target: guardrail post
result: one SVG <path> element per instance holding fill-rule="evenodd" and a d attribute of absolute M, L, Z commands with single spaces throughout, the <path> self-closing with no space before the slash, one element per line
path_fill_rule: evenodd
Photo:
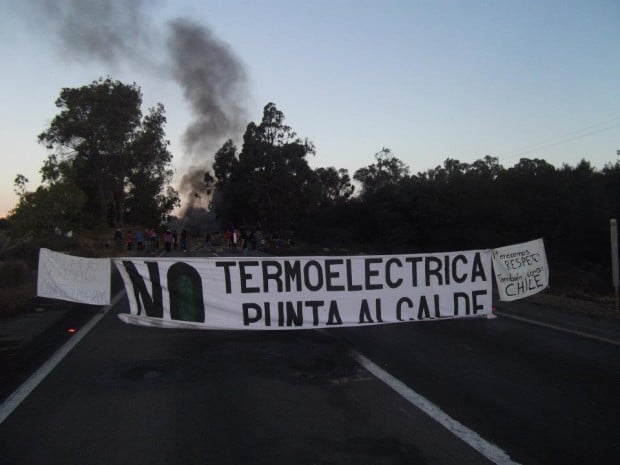
<path fill-rule="evenodd" d="M 617 223 L 616 219 L 610 219 L 611 250 L 612 276 L 612 280 L 615 292 L 615 303 L 616 311 L 619 311 L 619 283 L 620 279 L 619 272 L 618 241 Z"/>

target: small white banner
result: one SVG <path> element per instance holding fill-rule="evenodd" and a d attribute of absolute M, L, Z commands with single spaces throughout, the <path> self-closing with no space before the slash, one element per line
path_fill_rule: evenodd
<path fill-rule="evenodd" d="M 548 287 L 549 279 L 549 270 L 546 257 L 543 238 L 528 242 L 492 249 L 493 265 L 501 301 L 512 301 L 533 295 Z"/>
<path fill-rule="evenodd" d="M 125 322 L 150 326 L 185 328 L 265 330 L 328 328 L 490 315 L 492 311 L 491 250 L 408 255 L 317 257 L 271 257 L 267 258 L 233 257 L 205 258 L 130 258 L 114 259 L 126 287 L 131 313 L 118 316 Z"/>
<path fill-rule="evenodd" d="M 111 271 L 111 262 L 109 258 L 101 259 L 84 258 L 64 254 L 41 248 L 39 256 L 37 291 L 37 296 L 41 297 L 52 298 L 81 303 L 100 305 L 110 305 Z"/>

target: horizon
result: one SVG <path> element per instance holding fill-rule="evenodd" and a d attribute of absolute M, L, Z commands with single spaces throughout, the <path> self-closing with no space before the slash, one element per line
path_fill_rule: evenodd
<path fill-rule="evenodd" d="M 374 154 L 386 146 L 415 173 L 431 170 L 451 157 L 467 164 L 488 155 L 498 158 L 501 165 L 510 168 L 521 158 L 540 158 L 558 168 L 565 164 L 574 166 L 584 159 L 597 169 L 616 162 L 620 141 L 620 94 L 616 88 L 620 70 L 619 32 L 614 21 L 620 14 L 620 5 L 607 2 L 504 2 L 492 5 L 482 1 L 398 2 L 349 1 L 301 3 L 269 0 L 248 4 L 241 2 L 159 2 L 146 9 L 140 2 L 64 2 L 55 16 L 46 12 L 43 0 L 24 3 L 0 2 L 0 42 L 7 64 L 0 116 L 5 129 L 3 178 L 0 187 L 0 217 L 5 217 L 17 202 L 12 181 L 19 172 L 29 179 L 28 190 L 34 190 L 41 180 L 38 172 L 49 152 L 35 140 L 59 111 L 53 104 L 63 87 L 79 87 L 107 75 L 126 83 L 135 82 L 143 91 L 143 111 L 159 102 L 164 104 L 168 121 L 166 131 L 177 172 L 175 188 L 192 165 L 203 166 L 227 137 L 239 142 L 246 121 L 260 121 L 264 104 L 274 102 L 296 134 L 315 143 L 317 154 L 308 160 L 311 168 L 335 166 L 353 172 L 374 163 Z M 199 119 L 188 82 L 174 56 L 167 57 L 170 30 L 188 23 L 204 34 L 209 53 L 190 57 L 192 62 L 222 58 L 237 71 L 236 88 L 221 102 L 225 111 L 235 107 L 243 113 L 227 131 L 192 147 L 184 143 L 188 129 Z M 78 17 L 83 29 L 69 32 L 92 34 L 100 26 L 113 26 L 110 41 L 69 41 L 60 25 Z"/>

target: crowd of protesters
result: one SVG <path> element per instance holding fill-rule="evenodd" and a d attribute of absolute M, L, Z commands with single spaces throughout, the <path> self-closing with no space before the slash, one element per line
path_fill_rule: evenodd
<path fill-rule="evenodd" d="M 245 229 L 229 228 L 225 230 L 224 236 L 226 247 L 231 251 L 235 251 L 240 252 L 244 255 L 248 255 L 250 251 L 255 251 L 258 249 L 259 241 L 259 235 L 256 231 L 252 230 L 249 231 Z"/>
<path fill-rule="evenodd" d="M 116 228 L 113 238 L 116 250 L 120 252 L 124 251 L 142 253 L 155 255 L 163 251 L 168 252 L 180 250 L 184 252 L 188 252 L 188 233 L 184 228 L 181 232 L 179 242 L 179 235 L 176 229 L 172 230 L 168 229 L 158 232 L 156 228 L 148 228 L 144 230 L 138 229 L 130 229 L 123 233 L 120 228 Z"/>
<path fill-rule="evenodd" d="M 189 251 L 189 236 L 186 229 L 182 229 L 180 235 L 176 229 L 165 229 L 147 228 L 143 230 L 136 227 L 136 229 L 129 229 L 124 232 L 117 228 L 114 233 L 114 240 L 116 249 L 119 253 L 124 251 L 138 254 L 155 255 L 179 251 L 185 253 Z M 231 227 L 221 234 L 206 233 L 202 250 L 208 252 L 213 252 L 216 245 L 230 252 L 246 255 L 259 249 L 263 242 L 261 233 L 254 230 Z"/>

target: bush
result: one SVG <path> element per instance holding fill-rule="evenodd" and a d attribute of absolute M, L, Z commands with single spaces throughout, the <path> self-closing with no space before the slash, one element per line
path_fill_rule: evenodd
<path fill-rule="evenodd" d="M 17 259 L 10 259 L 8 260 L 0 260 L 0 315 L 8 315 L 31 308 L 28 302 L 33 302 L 36 294 L 36 274 L 29 270 L 28 264 L 25 260 Z"/>
<path fill-rule="evenodd" d="M 0 262 L 0 287 L 4 288 L 13 287 L 27 280 L 29 276 L 28 266 L 25 260 L 5 260 Z"/>

